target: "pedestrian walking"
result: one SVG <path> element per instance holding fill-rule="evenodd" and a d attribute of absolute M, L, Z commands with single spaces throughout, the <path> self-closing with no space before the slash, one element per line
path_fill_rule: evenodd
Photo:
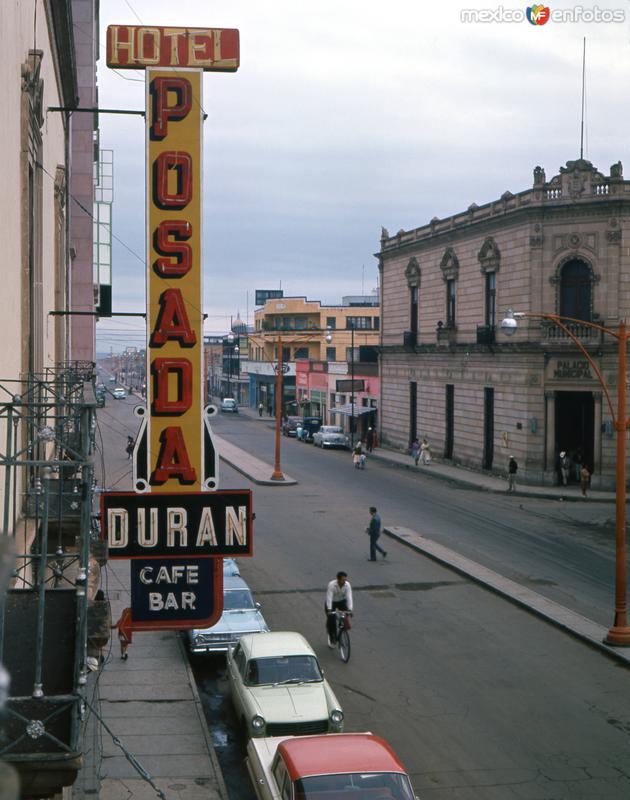
<path fill-rule="evenodd" d="M 366 438 L 366 446 L 367 452 L 372 452 L 374 445 L 374 433 L 372 427 L 368 427 Z"/>
<path fill-rule="evenodd" d="M 259 417 L 262 417 L 263 415 L 263 404 L 261 401 L 258 406 L 258 409 Z"/>
<path fill-rule="evenodd" d="M 508 492 L 513 492 L 515 488 L 516 475 L 518 470 L 518 465 L 516 460 L 512 454 L 509 459 L 508 468 Z"/>
<path fill-rule="evenodd" d="M 125 450 L 128 456 L 128 459 L 131 459 L 133 454 L 134 446 L 134 439 L 131 435 L 127 437 L 127 442 Z"/>
<path fill-rule="evenodd" d="M 430 446 L 426 437 L 424 437 L 422 442 L 420 446 L 420 459 L 424 465 L 429 465 L 431 461 L 431 457 Z"/>
<path fill-rule="evenodd" d="M 561 451 L 559 455 L 559 459 L 560 473 L 561 481 L 563 486 L 567 486 L 568 482 L 570 467 L 570 462 L 565 451 Z"/>
<path fill-rule="evenodd" d="M 381 519 L 377 512 L 377 508 L 373 506 L 368 509 L 371 516 L 371 519 L 369 525 L 366 530 L 370 538 L 370 561 L 376 561 L 376 551 L 380 552 L 385 559 L 388 553 L 376 543 L 381 535 Z"/>
<path fill-rule="evenodd" d="M 590 484 L 590 473 L 586 465 L 582 464 L 580 471 L 580 483 L 581 493 L 584 498 L 588 497 L 587 496 L 587 490 Z"/>
<path fill-rule="evenodd" d="M 354 447 L 352 456 L 354 466 L 357 470 L 361 468 L 362 446 L 359 441 L 355 447 Z"/>
<path fill-rule="evenodd" d="M 418 466 L 419 459 L 420 455 L 420 444 L 417 438 L 412 441 L 410 448 L 410 454 L 413 459 L 416 466 Z"/>

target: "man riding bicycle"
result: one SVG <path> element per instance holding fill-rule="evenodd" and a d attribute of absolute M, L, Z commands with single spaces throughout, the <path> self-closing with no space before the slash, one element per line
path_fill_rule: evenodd
<path fill-rule="evenodd" d="M 334 579 L 328 583 L 326 592 L 325 609 L 327 617 L 326 627 L 328 636 L 328 646 L 334 649 L 336 642 L 336 628 L 334 611 L 338 610 L 347 611 L 351 616 L 353 609 L 353 602 L 351 585 L 347 579 L 347 573 L 341 570 Z"/>

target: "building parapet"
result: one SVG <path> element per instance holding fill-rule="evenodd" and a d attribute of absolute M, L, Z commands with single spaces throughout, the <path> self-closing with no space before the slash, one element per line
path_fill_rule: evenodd
<path fill-rule="evenodd" d="M 474 202 L 464 211 L 442 219 L 435 217 L 427 224 L 407 231 L 401 229 L 392 237 L 386 228 L 382 228 L 380 254 L 428 239 L 493 219 L 503 218 L 529 208 L 557 207 L 582 203 L 603 203 L 613 200 L 630 199 L 630 182 L 623 179 L 621 161 L 611 166 L 609 177 L 600 172 L 587 160 L 579 159 L 575 161 L 568 161 L 566 167 L 561 167 L 559 173 L 547 183 L 544 170 L 538 166 L 534 169 L 534 183 L 532 188 L 515 194 L 507 190 L 499 199 L 479 206 Z"/>

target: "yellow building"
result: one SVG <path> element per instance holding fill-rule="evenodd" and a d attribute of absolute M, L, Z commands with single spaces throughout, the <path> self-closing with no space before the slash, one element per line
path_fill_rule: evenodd
<path fill-rule="evenodd" d="M 361 364 L 362 346 L 376 347 L 379 343 L 380 327 L 380 312 L 377 295 L 343 297 L 341 305 L 331 306 L 322 305 L 320 301 L 310 301 L 303 297 L 287 297 L 270 299 L 255 312 L 254 332 L 249 334 L 250 353 L 246 368 L 249 375 L 250 405 L 255 406 L 262 402 L 264 407 L 275 412 L 275 388 L 279 341 L 282 346 L 282 360 L 284 364 L 283 393 L 283 411 L 290 414 L 296 401 L 296 361 L 303 360 L 337 365 L 337 373 L 344 364 L 344 372 L 350 373 L 349 363 Z M 325 341 L 328 332 L 332 341 Z"/>

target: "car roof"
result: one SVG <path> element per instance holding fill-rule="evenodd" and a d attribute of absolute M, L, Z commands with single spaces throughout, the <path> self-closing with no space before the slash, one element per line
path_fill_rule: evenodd
<path fill-rule="evenodd" d="M 250 588 L 243 578 L 239 576 L 223 576 L 223 587 L 224 591 L 233 590 L 240 590 L 244 589 L 250 591 Z"/>
<path fill-rule="evenodd" d="M 240 641 L 243 650 L 247 658 L 260 658 L 284 655 L 315 655 L 313 650 L 305 638 L 297 632 L 274 631 L 264 635 L 264 642 L 258 641 L 260 637 L 255 634 L 243 636 Z"/>
<path fill-rule="evenodd" d="M 278 752 L 282 756 L 292 780 L 308 776 L 345 773 L 370 772 L 387 772 L 406 773 L 405 768 L 389 744 L 379 737 L 369 733 L 352 733 L 348 734 L 292 737 L 281 742 L 278 746 Z M 270 635 L 266 634 L 265 639 Z"/>

